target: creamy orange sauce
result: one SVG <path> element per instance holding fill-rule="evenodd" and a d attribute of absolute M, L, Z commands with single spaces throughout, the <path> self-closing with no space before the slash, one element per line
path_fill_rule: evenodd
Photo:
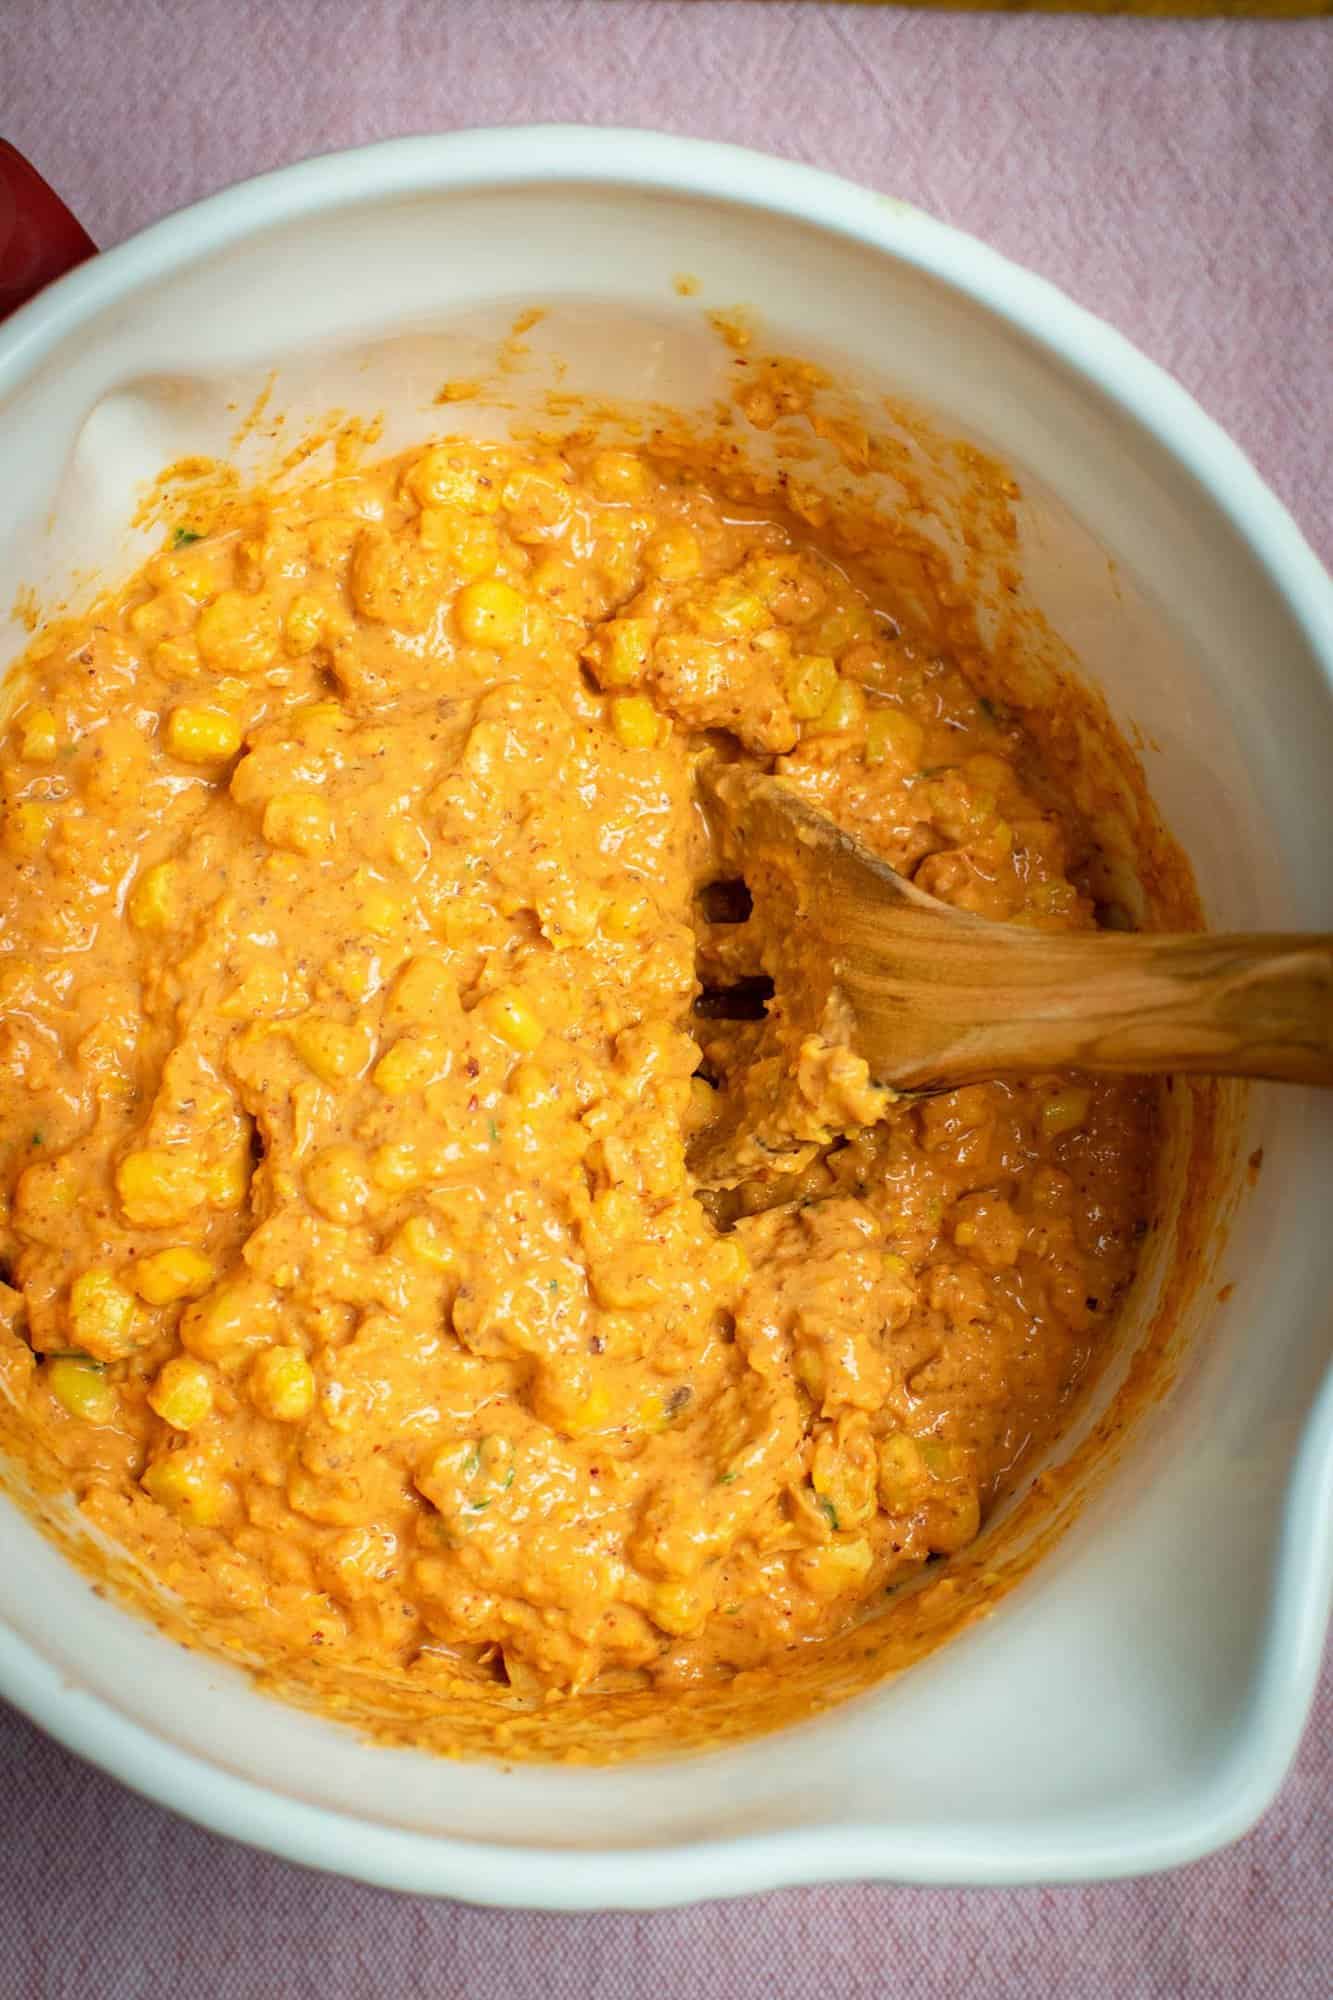
<path fill-rule="evenodd" d="M 17 1436 L 97 1525 L 176 1593 L 196 1638 L 241 1647 L 274 1675 L 314 1660 L 405 1687 L 470 1683 L 530 1696 L 687 1688 L 778 1663 L 791 1648 L 844 1633 L 931 1559 L 963 1548 L 1104 1350 L 1147 1223 L 1157 1151 L 1156 1095 L 1142 1084 L 1053 1077 L 886 1105 L 821 1073 L 790 1078 L 826 1120 L 794 1173 L 700 1183 L 717 1094 L 753 1057 L 759 1031 L 696 1012 L 699 987 L 743 982 L 763 961 L 695 803 L 696 764 L 720 745 L 776 771 L 938 897 L 989 917 L 1053 928 L 1095 924 L 1096 842 L 1018 718 L 979 694 L 956 661 L 906 635 L 891 600 L 774 501 L 744 501 L 674 455 L 576 445 L 539 454 L 450 442 L 292 494 L 237 502 L 219 532 L 181 539 L 86 621 L 45 632 L 22 666 L 0 765 L 0 1386 Z"/>

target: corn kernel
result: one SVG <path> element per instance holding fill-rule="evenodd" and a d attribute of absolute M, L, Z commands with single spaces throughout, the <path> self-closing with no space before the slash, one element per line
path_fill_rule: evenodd
<path fill-rule="evenodd" d="M 293 718 L 294 729 L 300 740 L 316 749 L 326 749 L 336 743 L 342 732 L 345 718 L 343 708 L 337 700 L 319 699 L 302 706 Z"/>
<path fill-rule="evenodd" d="M 1044 1099 L 1040 1107 L 1039 1118 L 1042 1135 L 1047 1138 L 1058 1137 L 1082 1128 L 1086 1122 L 1091 1102 L 1091 1093 L 1089 1089 L 1070 1086 Z"/>
<path fill-rule="evenodd" d="M 729 1288 L 742 1284 L 750 1274 L 750 1261 L 743 1244 L 736 1236 L 725 1236 L 718 1240 L 710 1249 L 708 1266 L 710 1278 L 720 1287 Z M 715 1099 L 717 1094 L 709 1092 Z"/>
<path fill-rule="evenodd" d="M 591 1430 L 605 1428 L 612 1412 L 611 1398 L 605 1387 L 599 1384 L 594 1386 L 583 1399 L 572 1414 L 570 1427 L 581 1430 Z"/>
<path fill-rule="evenodd" d="M 855 729 L 862 719 L 865 711 L 865 699 L 860 689 L 848 681 L 839 680 L 827 703 L 817 718 L 820 731 L 844 733 Z"/>
<path fill-rule="evenodd" d="M 830 1600 L 863 1582 L 873 1563 L 873 1551 L 868 1540 L 858 1539 L 832 1542 L 823 1547 L 809 1551 L 796 1559 L 795 1568 L 801 1583 L 815 1596 Z"/>
<path fill-rule="evenodd" d="M 478 1006 L 477 1012 L 491 1032 L 519 1053 L 532 1053 L 545 1037 L 545 1029 L 525 999 L 513 989 L 502 989 L 487 996 Z"/>
<path fill-rule="evenodd" d="M 147 1401 L 158 1416 L 174 1429 L 187 1432 L 203 1422 L 213 1408 L 213 1389 L 211 1375 L 202 1364 L 187 1356 L 175 1356 L 165 1363 L 148 1392 Z"/>
<path fill-rule="evenodd" d="M 691 530 L 683 526 L 670 526 L 659 531 L 644 545 L 643 560 L 645 568 L 663 582 L 687 581 L 697 576 L 702 566 L 702 555 L 698 539 Z"/>
<path fill-rule="evenodd" d="M 792 713 L 798 720 L 809 721 L 820 715 L 837 688 L 838 680 L 835 662 L 827 655 L 801 655 L 792 660 L 786 676 L 786 694 Z"/>
<path fill-rule="evenodd" d="M 529 1059 L 516 1064 L 508 1080 L 508 1088 L 513 1098 L 522 1109 L 531 1110 L 551 1097 L 551 1079 L 541 1066 Z"/>
<path fill-rule="evenodd" d="M 725 633 L 738 633 L 756 631 L 770 620 L 767 608 L 757 592 L 743 587 L 734 580 L 720 588 L 711 606 L 711 617 Z"/>
<path fill-rule="evenodd" d="M 82 1273 L 72 1284 L 69 1301 L 69 1322 L 74 1345 L 100 1361 L 120 1358 L 132 1347 L 136 1316 L 134 1298 L 110 1269 L 97 1268 Z"/>
<path fill-rule="evenodd" d="M 689 1098 L 684 1113 L 684 1123 L 687 1134 L 692 1136 L 710 1124 L 718 1112 L 719 1102 L 717 1090 L 701 1077 L 694 1076 L 689 1079 Z"/>
<path fill-rule="evenodd" d="M 697 1581 L 678 1580 L 657 1585 L 652 1592 L 650 1616 L 662 1630 L 675 1636 L 687 1636 L 699 1632 L 706 1622 L 711 1605 L 707 1590 Z"/>
<path fill-rule="evenodd" d="M 927 1523 L 928 1546 L 936 1553 L 950 1553 L 965 1546 L 975 1538 L 980 1529 L 981 1515 L 979 1494 L 974 1486 L 955 1484 L 932 1496 L 932 1504 Z"/>
<path fill-rule="evenodd" d="M 273 608 L 266 597 L 227 589 L 200 613 L 196 633 L 199 652 L 208 665 L 220 671 L 249 675 L 263 671 L 275 657 L 277 632 Z"/>
<path fill-rule="evenodd" d="M 209 764 L 226 762 L 237 754 L 241 743 L 241 728 L 236 718 L 222 710 L 179 706 L 169 716 L 166 734 L 167 749 L 178 759 L 193 764 Z"/>
<path fill-rule="evenodd" d="M 651 626 L 648 620 L 627 618 L 606 621 L 600 628 L 586 655 L 600 684 L 604 687 L 631 687 L 642 679 L 648 664 Z"/>
<path fill-rule="evenodd" d="M 315 521 L 307 532 L 307 543 L 312 559 L 317 566 L 337 571 L 347 562 L 353 544 L 360 533 L 362 524 L 357 516 L 330 515 Z"/>
<path fill-rule="evenodd" d="M 148 565 L 148 576 L 161 588 L 170 588 L 193 605 L 201 605 L 213 595 L 217 587 L 217 577 L 211 556 L 203 551 L 195 551 L 190 544 L 183 544 L 179 549 L 164 551 Z"/>
<path fill-rule="evenodd" d="M 106 1426 L 114 1422 L 118 1407 L 116 1391 L 99 1366 L 76 1356 L 61 1355 L 47 1361 L 44 1372 L 47 1387 L 69 1416 L 95 1426 Z"/>
<path fill-rule="evenodd" d="M 890 763 L 899 770 L 906 772 L 919 769 L 924 743 L 924 727 L 912 717 L 892 708 L 877 708 L 871 715 L 867 724 L 864 754 L 866 763 L 872 765 Z"/>
<path fill-rule="evenodd" d="M 237 1151 L 208 1170 L 204 1178 L 204 1185 L 207 1202 L 211 1208 L 227 1211 L 242 1207 L 249 1193 L 251 1171 L 248 1149 Z"/>
<path fill-rule="evenodd" d="M 368 1160 L 369 1177 L 377 1189 L 389 1195 L 402 1194 L 420 1185 L 429 1173 L 416 1146 L 409 1142 L 383 1144 L 374 1149 Z"/>
<path fill-rule="evenodd" d="M 319 642 L 324 630 L 327 608 L 323 599 L 310 592 L 301 592 L 294 596 L 287 609 L 283 622 L 283 641 L 285 650 L 295 658 L 312 651 Z"/>
<path fill-rule="evenodd" d="M 23 801 L 9 807 L 4 819 L 4 844 L 7 851 L 17 859 L 31 859 L 41 852 L 51 832 L 55 816 L 49 807 L 35 802 Z"/>
<path fill-rule="evenodd" d="M 600 928 L 605 935 L 617 941 L 625 941 L 643 931 L 651 914 L 651 907 L 647 898 L 640 896 L 610 897 L 601 914 Z"/>
<path fill-rule="evenodd" d="M 454 613 L 460 632 L 471 643 L 499 648 L 510 647 L 521 639 L 526 605 L 523 595 L 510 585 L 497 578 L 482 578 L 465 585 L 455 599 Z"/>
<path fill-rule="evenodd" d="M 59 744 L 58 731 L 55 715 L 50 708 L 40 708 L 28 713 L 19 724 L 19 753 L 27 762 L 48 763 L 57 757 Z"/>
<path fill-rule="evenodd" d="M 636 1414 L 640 1427 L 650 1431 L 662 1433 L 670 1427 L 671 1419 L 663 1396 L 656 1392 L 650 1392 L 639 1400 Z"/>
<path fill-rule="evenodd" d="M 446 1518 L 479 1514 L 509 1491 L 515 1478 L 517 1454 L 511 1438 L 494 1433 L 477 1438 L 456 1438 L 442 1447 L 420 1468 L 415 1480 L 418 1490 Z"/>
<path fill-rule="evenodd" d="M 200 674 L 202 665 L 197 644 L 192 635 L 166 637 L 156 645 L 153 651 L 153 665 L 165 679 L 192 679 Z"/>
<path fill-rule="evenodd" d="M 370 1198 L 370 1186 L 366 1176 L 364 1156 L 358 1148 L 348 1145 L 334 1145 L 319 1152 L 305 1171 L 304 1182 L 307 1199 L 328 1220 L 348 1224 L 358 1221 L 364 1213 Z"/>
<path fill-rule="evenodd" d="M 660 722 L 657 713 L 649 699 L 641 694 L 614 698 L 610 705 L 610 719 L 613 732 L 623 747 L 633 750 L 647 749 L 655 746 L 659 738 Z"/>
<path fill-rule="evenodd" d="M 203 1295 L 212 1284 L 215 1274 L 214 1264 L 205 1254 L 186 1246 L 180 1246 L 161 1251 L 139 1260 L 134 1267 L 134 1283 L 140 1297 L 151 1305 L 160 1306 Z"/>
<path fill-rule="evenodd" d="M 590 1272 L 590 1284 L 596 1302 L 605 1309 L 616 1312 L 641 1309 L 658 1303 L 663 1296 L 663 1283 L 650 1251 L 636 1255 L 611 1256 L 595 1264 Z"/>
<path fill-rule="evenodd" d="M 178 1334 L 183 1349 L 197 1358 L 224 1368 L 234 1367 L 242 1357 L 268 1337 L 270 1318 L 264 1306 L 256 1301 L 255 1288 L 239 1281 L 220 1286 L 198 1304 L 187 1307 L 180 1320 Z"/>
<path fill-rule="evenodd" d="M 832 655 L 838 655 L 855 642 L 868 638 L 873 631 L 873 620 L 867 606 L 854 604 L 835 607 L 821 619 L 815 633 L 818 651 Z"/>
<path fill-rule="evenodd" d="M 159 931 L 169 928 L 173 920 L 175 901 L 174 890 L 177 872 L 172 863 L 158 863 L 139 876 L 128 898 L 127 912 L 130 921 L 138 930 Z"/>
<path fill-rule="evenodd" d="M 457 998 L 457 986 L 452 974 L 440 960 L 428 955 L 419 955 L 409 960 L 397 977 L 389 999 L 386 1017 L 415 1022 L 437 1020 L 453 1006 Z"/>
<path fill-rule="evenodd" d="M 362 926 L 374 935 L 387 938 L 395 935 L 404 923 L 406 914 L 403 902 L 380 885 L 371 883 L 363 888 L 357 903 L 357 915 Z"/>
<path fill-rule="evenodd" d="M 155 1147 L 127 1153 L 116 1170 L 116 1187 L 125 1216 L 134 1225 L 148 1227 L 169 1227 L 186 1220 L 202 1205 L 207 1191 L 194 1156 Z"/>
<path fill-rule="evenodd" d="M 463 578 L 480 578 L 494 570 L 500 559 L 499 537 L 493 521 L 442 509 L 428 508 L 423 511 L 418 522 L 418 535 L 423 548 L 445 555 Z"/>
<path fill-rule="evenodd" d="M 589 468 L 589 478 L 593 489 L 600 499 L 607 501 L 626 501 L 640 498 L 649 491 L 653 483 L 651 473 L 641 458 L 631 452 L 607 449 L 597 452 Z"/>
<path fill-rule="evenodd" d="M 957 1461 L 954 1448 L 944 1441 L 931 1437 L 927 1437 L 919 1441 L 920 1458 L 933 1479 L 943 1480 L 951 1478 L 957 1472 Z"/>
<path fill-rule="evenodd" d="M 177 621 L 172 607 L 165 596 L 155 595 L 129 613 L 127 621 L 130 630 L 136 638 L 150 646 L 154 646 L 170 634 Z"/>
<path fill-rule="evenodd" d="M 455 1250 L 436 1222 L 425 1216 L 412 1216 L 404 1223 L 396 1239 L 395 1247 L 403 1254 L 439 1270 L 449 1270 L 457 1261 Z"/>
<path fill-rule="evenodd" d="M 184 1451 L 172 1451 L 148 1466 L 140 1481 L 141 1487 L 152 1498 L 194 1526 L 207 1527 L 216 1525 L 226 1511 L 227 1493 L 225 1486 L 198 1458 Z"/>
<path fill-rule="evenodd" d="M 459 444 L 444 444 L 428 449 L 408 470 L 403 481 L 423 509 L 450 509 L 472 514 L 489 514 L 497 511 L 500 504 L 501 481 L 500 466 Z"/>
<path fill-rule="evenodd" d="M 289 1507 L 311 1520 L 327 1526 L 351 1527 L 362 1522 L 364 1505 L 356 1492 L 345 1485 L 337 1487 L 308 1473 L 298 1461 L 292 1464 L 287 1475 L 286 1491 Z"/>
<path fill-rule="evenodd" d="M 509 515 L 508 528 L 514 538 L 525 543 L 549 540 L 564 530 L 573 510 L 564 468 L 557 460 L 547 472 L 535 467 L 520 467 L 507 477 L 502 490 L 502 502 Z"/>
<path fill-rule="evenodd" d="M 412 879 L 417 879 L 429 862 L 431 853 L 430 839 L 418 820 L 408 816 L 394 818 L 388 827 L 385 844 L 389 858 Z"/>
<path fill-rule="evenodd" d="M 345 998 L 357 1005 L 363 1004 L 374 997 L 381 983 L 378 959 L 373 947 L 355 941 L 347 945 L 325 962 L 321 970 L 321 977 Z"/>
<path fill-rule="evenodd" d="M 314 1406 L 316 1387 L 314 1372 L 303 1353 L 293 1346 L 274 1346 L 263 1351 L 256 1359 L 251 1370 L 248 1384 L 251 1398 L 259 1412 L 273 1421 L 288 1423 L 300 1422 L 309 1415 Z"/>
<path fill-rule="evenodd" d="M 275 796 L 265 807 L 262 823 L 263 837 L 271 846 L 311 857 L 326 855 L 332 851 L 335 841 L 334 816 L 328 802 L 315 790 L 301 790 Z"/>
<path fill-rule="evenodd" d="M 371 1058 L 373 1046 L 370 1030 L 360 1023 L 347 1024 L 324 1017 L 310 1017 L 289 1027 L 288 1032 L 294 1048 L 306 1065 L 323 1081 L 333 1085 L 359 1076 Z"/>
<path fill-rule="evenodd" d="M 448 1054 L 435 1037 L 407 1035 L 395 1043 L 377 1063 L 372 1073 L 372 1081 L 387 1097 L 400 1097 L 424 1088 L 442 1073 Z"/>
<path fill-rule="evenodd" d="M 14 1191 L 15 1212 L 22 1218 L 39 1223 L 73 1208 L 77 1194 L 76 1184 L 67 1159 L 59 1159 L 30 1166 L 19 1175 Z"/>
<path fill-rule="evenodd" d="M 906 1511 L 915 1505 L 926 1478 L 926 1466 L 922 1450 L 914 1438 L 902 1431 L 893 1431 L 881 1440 L 877 1449 L 879 1498 L 886 1511 L 893 1513 Z"/>
<path fill-rule="evenodd" d="M 350 577 L 350 591 L 354 605 L 363 616 L 405 632 L 423 632 L 436 613 L 442 580 L 437 566 L 419 543 L 395 535 L 382 526 L 368 524 L 359 537 L 353 555 Z"/>

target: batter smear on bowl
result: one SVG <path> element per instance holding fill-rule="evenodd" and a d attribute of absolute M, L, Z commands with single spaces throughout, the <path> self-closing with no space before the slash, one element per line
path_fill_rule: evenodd
<path fill-rule="evenodd" d="M 267 1663 L 321 1658 L 386 1680 L 507 1685 L 518 1696 L 707 1683 L 844 1630 L 926 1562 L 966 1546 L 1105 1346 L 1143 1234 L 1158 1149 L 1156 1089 L 1131 1080 L 999 1082 L 897 1103 L 833 1061 L 796 1080 L 824 1121 L 798 1161 L 700 1181 L 719 1090 L 743 1068 L 766 997 L 745 885 L 721 878 L 694 782 L 700 757 L 734 755 L 775 771 L 934 895 L 986 916 L 1041 927 L 1093 927 L 1089 834 L 1017 718 L 978 693 L 955 661 L 906 638 L 887 603 L 788 508 L 741 501 L 672 453 L 589 444 L 542 451 L 448 442 L 296 492 L 239 502 L 215 531 L 180 531 L 118 598 L 41 636 L 16 676 L 0 767 L 0 1390 L 26 1443 L 99 1528 L 175 1593 L 197 1635 Z"/>

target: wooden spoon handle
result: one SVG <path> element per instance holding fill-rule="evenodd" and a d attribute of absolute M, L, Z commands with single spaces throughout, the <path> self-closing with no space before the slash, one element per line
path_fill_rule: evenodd
<path fill-rule="evenodd" d="M 1066 1068 L 1097 1072 L 1189 1071 L 1333 1085 L 1333 939 L 1324 935 L 1039 937 L 1003 926 L 941 928 L 931 938 L 933 1002 L 919 1084 Z M 892 1025 L 870 994 L 856 994 L 857 1012 L 876 1016 L 875 1040 L 891 1041 Z M 902 971 L 902 940 L 894 939 L 893 955 Z M 896 1079 L 906 1083 L 900 1049 Z"/>
<path fill-rule="evenodd" d="M 991 922 L 947 906 L 908 882 L 779 779 L 720 764 L 700 770 L 701 792 L 725 832 L 727 859 L 771 913 L 772 962 L 764 961 L 792 1021 L 819 1021 L 826 1037 L 847 1041 L 869 1064 L 872 1081 L 901 1090 L 945 1089 L 1002 1075 L 1077 1069 L 1092 1072 L 1190 1071 L 1333 1085 L 1333 935 L 1249 936 L 1044 933 L 1022 925 Z"/>

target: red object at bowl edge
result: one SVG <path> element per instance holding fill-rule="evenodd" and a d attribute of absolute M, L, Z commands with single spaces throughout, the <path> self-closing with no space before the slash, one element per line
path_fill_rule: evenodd
<path fill-rule="evenodd" d="M 95 254 L 97 246 L 55 192 L 23 156 L 7 141 L 0 137 L 0 320 L 6 317 L 51 282 Z"/>

